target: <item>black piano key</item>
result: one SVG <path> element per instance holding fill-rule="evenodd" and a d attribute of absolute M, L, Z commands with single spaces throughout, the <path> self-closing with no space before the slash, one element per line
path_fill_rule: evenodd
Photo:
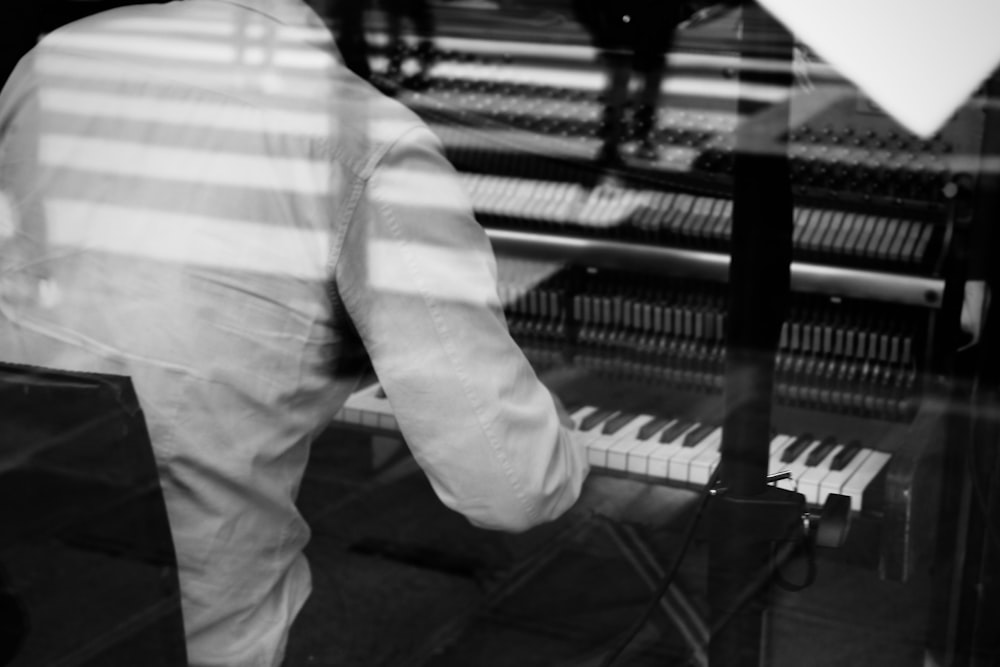
<path fill-rule="evenodd" d="M 586 417 L 582 419 L 578 430 L 583 431 L 588 431 L 600 424 L 610 417 L 615 414 L 615 411 L 610 409 L 598 409 Z"/>
<path fill-rule="evenodd" d="M 689 429 L 694 425 L 694 422 L 682 419 L 677 421 L 663 432 L 660 437 L 660 443 L 669 443 L 676 439 L 683 433 Z"/>
<path fill-rule="evenodd" d="M 376 398 L 381 399 L 386 399 L 387 397 L 383 387 L 380 385 L 376 391 L 375 396 Z"/>
<path fill-rule="evenodd" d="M 833 471 L 838 471 L 842 470 L 861 452 L 861 443 L 855 440 L 844 446 L 834 457 L 829 468 Z"/>
<path fill-rule="evenodd" d="M 639 440 L 644 441 L 649 439 L 673 420 L 669 418 L 665 418 L 659 417 L 658 418 L 654 418 L 642 426 L 639 430 L 637 436 Z"/>
<path fill-rule="evenodd" d="M 837 444 L 836 438 L 832 436 L 828 436 L 818 445 L 810 450 L 805 463 L 809 467 L 815 467 L 821 464 L 835 448 Z"/>
<path fill-rule="evenodd" d="M 630 413 L 620 413 L 606 422 L 605 423 L 602 429 L 602 433 L 606 435 L 612 435 L 616 433 L 629 423 L 635 419 L 637 415 Z"/>
<path fill-rule="evenodd" d="M 687 448 L 696 446 L 718 427 L 713 424 L 705 423 L 685 435 L 682 445 L 683 447 Z"/>
<path fill-rule="evenodd" d="M 786 447 L 783 451 L 780 459 L 782 463 L 789 463 L 794 462 L 815 439 L 811 434 L 807 433 L 797 437 L 793 442 Z"/>

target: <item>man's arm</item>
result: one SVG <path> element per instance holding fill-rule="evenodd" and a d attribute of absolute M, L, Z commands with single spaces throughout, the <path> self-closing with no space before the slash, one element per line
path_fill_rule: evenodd
<path fill-rule="evenodd" d="M 338 291 L 369 353 L 404 436 L 441 500 L 479 526 L 519 531 L 556 517 L 574 504 L 587 471 L 585 453 L 561 423 L 556 404 L 509 335 L 497 295 L 495 262 L 487 237 L 473 217 L 471 205 L 450 164 L 443 158 L 437 138 L 424 127 L 409 132 L 384 158 L 369 181 L 342 245 L 336 272 Z"/>

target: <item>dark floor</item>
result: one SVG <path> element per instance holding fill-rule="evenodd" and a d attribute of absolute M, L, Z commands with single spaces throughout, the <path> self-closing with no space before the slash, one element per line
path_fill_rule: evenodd
<path fill-rule="evenodd" d="M 595 665 L 645 607 L 650 590 L 613 539 L 603 515 L 619 516 L 626 505 L 628 516 L 645 524 L 639 533 L 658 561 L 665 565 L 675 552 L 695 494 L 655 489 L 620 480 L 595 479 L 582 509 L 553 524 L 517 536 L 478 530 L 440 504 L 420 474 L 406 474 L 380 481 L 366 447 L 327 442 L 317 445 L 301 494 L 300 507 L 315 531 L 308 553 L 314 577 L 314 592 L 293 629 L 286 665 L 508 667 Z M 774 667 L 875 665 L 885 667 L 921 665 L 929 600 L 927 587 L 918 582 L 905 585 L 881 582 L 873 571 L 834 561 L 822 560 L 815 585 L 800 593 L 773 591 L 764 651 Z M 682 665 L 692 655 L 681 634 L 662 615 L 655 615 L 619 665 Z M 704 613 L 705 543 L 699 535 L 680 572 L 678 587 L 697 610 Z"/>

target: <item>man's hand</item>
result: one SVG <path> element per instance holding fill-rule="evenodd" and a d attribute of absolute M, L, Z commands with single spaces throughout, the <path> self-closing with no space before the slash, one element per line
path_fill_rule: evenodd
<path fill-rule="evenodd" d="M 557 395 L 552 394 L 554 404 L 561 423 L 566 429 L 574 430 L 576 426 L 569 413 L 562 402 Z"/>
<path fill-rule="evenodd" d="M 566 428 L 575 429 L 575 425 L 559 396 L 560 393 L 564 394 L 576 384 L 581 381 L 584 375 L 581 370 L 572 366 L 560 366 L 547 370 L 539 375 L 540 382 L 547 387 L 551 395 L 561 422 Z"/>

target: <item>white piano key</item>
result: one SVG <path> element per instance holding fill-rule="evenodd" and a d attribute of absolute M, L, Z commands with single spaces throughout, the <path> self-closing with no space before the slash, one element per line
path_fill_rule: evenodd
<path fill-rule="evenodd" d="M 692 474 L 691 482 L 703 485 L 707 484 L 721 459 L 721 432 L 717 446 L 707 451 L 691 462 Z M 794 440 L 794 436 L 780 434 L 772 437 L 769 446 L 769 456 L 771 457 Z M 772 472 L 769 458 L 769 475 Z"/>
<path fill-rule="evenodd" d="M 722 431 L 721 427 L 718 427 L 697 444 L 690 447 L 680 446 L 678 451 L 671 456 L 668 471 L 668 478 L 678 482 L 688 482 L 690 478 L 690 462 L 696 458 L 706 450 L 716 445 Z M 682 444 L 687 432 L 679 439 L 678 444 Z"/>
<path fill-rule="evenodd" d="M 776 483 L 776 487 L 798 492 L 799 490 L 799 481 L 802 475 L 806 472 L 807 468 L 805 461 L 809 453 L 812 449 L 820 444 L 820 441 L 814 439 L 800 454 L 793 462 L 781 462 L 781 466 L 780 471 L 786 471 L 792 474 L 790 478 L 781 480 Z M 780 458 L 782 452 L 778 452 L 776 456 Z"/>
<path fill-rule="evenodd" d="M 668 443 L 659 442 L 661 435 L 685 420 L 674 420 L 666 423 L 645 441 L 637 438 L 641 429 L 656 418 L 651 415 L 639 414 L 613 434 L 603 433 L 604 425 L 622 413 L 597 406 L 581 406 L 569 415 L 577 425 L 577 439 L 587 449 L 588 459 L 596 470 L 608 469 L 684 483 L 706 485 L 720 459 L 722 428 L 714 428 L 697 446 L 686 448 L 682 446 L 687 435 L 703 425 L 691 421 Z M 816 466 L 806 466 L 809 454 L 823 442 L 814 439 L 792 463 L 781 462 L 783 451 L 796 440 L 796 435 L 780 434 L 772 438 L 770 444 L 769 475 L 787 470 L 793 474 L 792 479 L 779 482 L 778 486 L 803 493 L 809 504 L 821 505 L 831 492 L 850 496 L 852 510 L 861 510 L 864 492 L 892 458 L 889 454 L 863 448 L 841 471 L 831 470 L 832 461 L 849 445 L 838 445 Z M 398 425 L 379 384 L 375 383 L 351 395 L 336 416 L 335 420 L 355 425 L 397 431 Z M 586 432 L 580 429 L 581 422 L 597 413 L 603 414 Z"/>
<path fill-rule="evenodd" d="M 888 453 L 870 450 L 870 453 L 842 487 L 840 493 L 850 497 L 852 510 L 861 511 L 863 495 L 868 486 L 891 459 Z"/>
<path fill-rule="evenodd" d="M 806 453 L 819 443 L 813 437 L 801 452 L 794 462 L 787 462 L 782 460 L 788 448 L 794 444 L 801 436 L 792 436 L 780 448 L 772 452 L 769 462 L 768 472 L 769 476 L 781 472 L 791 472 L 791 478 L 782 480 L 776 483 L 776 487 L 796 491 L 797 477 L 803 472 Z"/>
<path fill-rule="evenodd" d="M 571 415 L 577 426 L 578 441 L 585 447 L 588 457 L 588 462 L 595 466 L 601 467 L 597 454 L 591 454 L 591 444 L 597 441 L 602 435 L 601 430 L 604 423 L 619 413 L 615 411 L 594 406 L 586 406 Z M 599 414 L 603 416 L 586 430 L 583 429 L 584 422 Z"/>
<path fill-rule="evenodd" d="M 357 411 L 350 408 L 345 403 L 334 417 L 335 421 L 351 424 L 360 423 L 360 417 L 357 412 Z"/>
<path fill-rule="evenodd" d="M 655 450 L 663 446 L 658 439 L 664 429 L 660 429 L 648 439 L 644 440 L 637 440 L 636 446 L 629 451 L 627 456 L 626 471 L 637 474 L 645 475 L 649 474 L 649 457 Z M 678 420 L 672 420 L 663 428 L 669 428 Z M 666 476 L 664 469 L 662 477 Z"/>
<path fill-rule="evenodd" d="M 798 479 L 798 491 L 804 495 L 808 503 L 821 505 L 825 499 L 825 494 L 821 494 L 821 484 L 823 479 L 831 472 L 830 465 L 837 451 L 841 449 L 843 445 L 836 445 L 817 465 L 811 466 L 807 466 L 805 470 Z"/>
<path fill-rule="evenodd" d="M 772 438 L 770 443 L 769 454 L 772 461 L 775 454 L 783 449 L 794 440 L 795 436 L 788 434 L 778 434 Z M 776 471 L 770 468 L 770 462 L 768 474 L 774 474 Z"/>
<path fill-rule="evenodd" d="M 593 439 L 589 440 L 587 446 L 588 460 L 593 467 L 608 468 L 608 451 L 616 442 L 622 438 L 623 431 L 635 426 L 636 432 L 639 428 L 634 424 L 639 421 L 638 415 L 632 415 L 632 419 L 625 425 L 612 434 L 605 433 L 603 429 L 610 422 L 618 417 L 622 413 L 616 413 L 596 427 L 599 432 Z"/>
<path fill-rule="evenodd" d="M 710 445 L 698 456 L 691 460 L 689 468 L 688 482 L 704 486 L 708 483 L 714 470 L 718 464 L 721 457 L 721 453 L 722 429 L 720 428 L 706 439 L 713 438 L 714 444 Z"/>
<path fill-rule="evenodd" d="M 685 435 L 691 431 L 698 428 L 700 424 L 693 422 L 672 440 L 666 443 L 660 441 L 659 435 L 653 437 L 655 447 L 649 452 L 648 459 L 647 474 L 652 477 L 670 479 L 670 463 L 673 457 L 682 450 L 681 444 Z M 666 428 L 669 429 L 674 427 L 676 422 Z"/>
<path fill-rule="evenodd" d="M 628 461 L 632 451 L 645 442 L 637 438 L 640 431 L 646 424 L 655 419 L 653 415 L 641 414 L 621 431 L 621 436 L 607 449 L 607 468 L 613 470 L 624 471 L 628 470 Z"/>
<path fill-rule="evenodd" d="M 574 422 L 576 429 L 579 429 L 583 419 L 601 409 L 596 406 L 584 405 L 573 409 L 569 414 L 570 419 Z"/>
<path fill-rule="evenodd" d="M 824 502 L 827 495 L 832 493 L 843 494 L 845 485 L 864 464 L 866 460 L 874 451 L 869 449 L 861 448 L 854 457 L 842 470 L 836 471 L 831 470 L 820 483 L 820 503 Z M 852 499 L 852 510 L 855 502 Z M 835 454 L 839 453 L 839 449 Z"/>
<path fill-rule="evenodd" d="M 398 426 L 387 398 L 381 396 L 381 386 L 376 383 L 350 395 L 337 417 L 344 422 L 368 427 L 392 430 L 397 430 Z"/>

